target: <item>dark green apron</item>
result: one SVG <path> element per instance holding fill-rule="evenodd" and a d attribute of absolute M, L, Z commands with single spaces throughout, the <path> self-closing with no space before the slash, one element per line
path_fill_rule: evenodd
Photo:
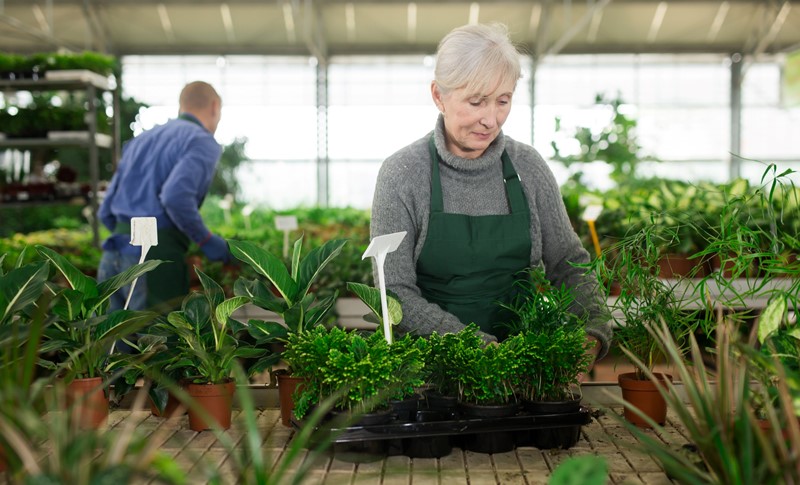
<path fill-rule="evenodd" d="M 499 303 L 510 303 L 514 290 L 514 282 L 519 273 L 530 266 L 531 239 L 530 234 L 530 213 L 520 180 L 506 152 L 502 154 L 503 174 L 510 211 L 507 215 L 470 216 L 443 212 L 443 200 L 439 169 L 439 158 L 432 135 L 429 144 L 432 163 L 430 215 L 426 239 L 417 263 L 417 284 L 424 298 L 456 316 L 465 324 L 475 322 L 485 332 L 497 335 L 499 330 L 493 327 L 498 323 L 510 321 L 511 313 L 500 308 Z"/>
<path fill-rule="evenodd" d="M 167 312 L 180 309 L 183 298 L 189 293 L 189 268 L 185 261 L 190 242 L 189 238 L 177 229 L 159 229 L 157 233 L 158 237 L 158 245 L 150 247 L 145 260 L 161 260 L 165 262 L 146 274 L 147 280 L 147 308 L 162 312 Z M 130 224 L 116 223 L 115 234 L 130 234 Z"/>

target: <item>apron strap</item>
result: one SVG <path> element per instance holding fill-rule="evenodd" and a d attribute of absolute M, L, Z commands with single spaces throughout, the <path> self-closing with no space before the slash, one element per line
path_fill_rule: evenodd
<path fill-rule="evenodd" d="M 431 183 L 431 196 L 430 207 L 431 213 L 443 213 L 443 199 L 439 171 L 439 156 L 435 146 L 433 133 L 429 139 L 429 148 L 432 162 Z"/>
<path fill-rule="evenodd" d="M 522 189 L 520 177 L 515 170 L 509 156 L 505 150 L 502 152 L 503 171 L 503 175 L 506 188 L 506 193 L 511 214 L 528 210 L 527 203 Z"/>
<path fill-rule="evenodd" d="M 527 210 L 527 203 L 522 188 L 520 179 L 506 151 L 504 150 L 501 157 L 502 162 L 503 176 L 506 189 L 506 194 L 509 206 L 510 213 L 522 212 Z M 431 173 L 431 194 L 430 207 L 431 213 L 443 213 L 443 199 L 439 169 L 439 163 L 440 158 L 435 146 L 433 133 L 429 139 L 429 149 L 432 162 Z"/>

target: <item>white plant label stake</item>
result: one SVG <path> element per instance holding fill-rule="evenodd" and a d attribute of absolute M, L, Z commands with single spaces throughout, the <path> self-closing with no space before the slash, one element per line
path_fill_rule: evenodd
<path fill-rule="evenodd" d="M 131 219 L 131 239 L 130 244 L 134 246 L 140 246 L 142 249 L 139 264 L 143 263 L 150 247 L 158 245 L 157 226 L 157 222 L 155 217 L 135 217 Z M 131 288 L 125 304 L 124 309 L 127 309 L 138 279 L 138 276 L 131 284 Z"/>
<path fill-rule="evenodd" d="M 290 231 L 298 229 L 298 224 L 296 216 L 276 216 L 275 219 L 276 228 L 284 232 L 283 251 L 283 256 L 284 258 L 288 257 L 289 247 L 289 235 Z"/>
<path fill-rule="evenodd" d="M 158 245 L 157 230 L 157 222 L 155 217 L 135 217 L 131 219 L 131 240 L 129 244 L 142 247 L 139 264 L 143 263 L 150 247 Z M 138 276 L 131 284 L 130 290 L 123 309 L 127 310 L 138 279 Z M 113 354 L 116 346 L 116 340 L 110 348 L 109 355 Z"/>
<path fill-rule="evenodd" d="M 368 257 L 374 257 L 376 262 L 381 302 L 383 327 L 385 338 L 389 344 L 393 343 L 392 329 L 391 329 L 393 322 L 391 322 L 388 309 L 387 294 L 384 273 L 384 263 L 387 254 L 397 249 L 407 233 L 406 231 L 374 237 L 362 256 L 362 260 Z"/>
<path fill-rule="evenodd" d="M 601 254 L 601 249 L 595 225 L 595 222 L 603 210 L 603 206 L 601 205 L 592 204 L 587 206 L 581 218 L 586 221 L 588 225 L 596 254 L 599 258 Z"/>

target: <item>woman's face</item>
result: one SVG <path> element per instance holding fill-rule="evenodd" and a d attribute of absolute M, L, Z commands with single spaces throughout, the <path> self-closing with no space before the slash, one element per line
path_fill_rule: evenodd
<path fill-rule="evenodd" d="M 493 92 L 486 94 L 466 93 L 463 87 L 443 95 L 434 81 L 432 87 L 432 96 L 437 107 L 443 114 L 447 149 L 452 153 L 463 158 L 472 159 L 480 157 L 498 135 L 510 112 L 513 92 L 515 87 L 513 83 L 498 86 Z"/>

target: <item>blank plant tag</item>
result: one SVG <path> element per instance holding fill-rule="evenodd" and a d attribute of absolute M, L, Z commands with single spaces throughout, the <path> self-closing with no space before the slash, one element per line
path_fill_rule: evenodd
<path fill-rule="evenodd" d="M 374 237 L 362 256 L 362 260 L 368 257 L 374 257 L 378 271 L 378 279 L 381 301 L 384 336 L 389 344 L 393 344 L 393 337 L 391 327 L 393 323 L 390 318 L 389 314 L 384 273 L 384 263 L 387 254 L 396 250 L 406 235 L 406 231 Z"/>
<path fill-rule="evenodd" d="M 157 221 L 155 217 L 135 217 L 131 219 L 131 240 L 129 244 L 142 247 L 139 264 L 144 262 L 150 247 L 158 245 L 157 225 Z M 136 278 L 132 283 L 124 308 L 127 309 L 136 284 L 139 278 Z"/>
<path fill-rule="evenodd" d="M 289 247 L 289 232 L 298 228 L 298 222 L 296 216 L 289 216 L 276 216 L 275 219 L 276 228 L 284 232 L 283 253 L 284 258 L 288 257 Z"/>

